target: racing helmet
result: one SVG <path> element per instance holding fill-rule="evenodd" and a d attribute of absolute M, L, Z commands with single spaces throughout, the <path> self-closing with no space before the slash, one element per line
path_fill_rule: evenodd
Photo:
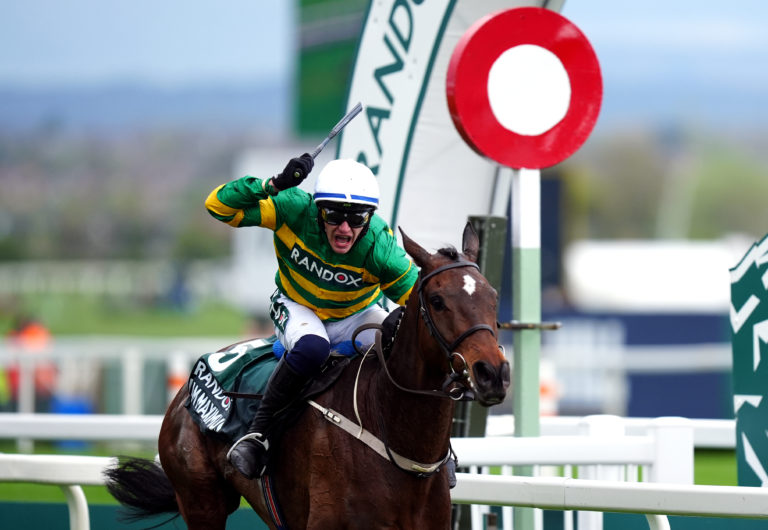
<path fill-rule="evenodd" d="M 379 202 L 379 186 L 376 178 L 370 169 L 363 164 L 350 159 L 339 159 L 328 162 L 317 177 L 313 197 L 316 202 L 321 203 L 331 202 L 342 208 L 359 209 L 377 209 Z"/>

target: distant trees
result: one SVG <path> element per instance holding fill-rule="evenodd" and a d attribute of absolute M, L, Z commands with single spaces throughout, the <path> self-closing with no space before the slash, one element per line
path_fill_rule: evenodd
<path fill-rule="evenodd" d="M 205 197 L 213 186 L 230 179 L 233 161 L 249 140 L 244 134 L 208 135 L 204 132 L 154 132 L 124 135 L 31 134 L 23 136 L 0 136 L 0 259 L 134 258 L 153 257 L 202 258 L 228 254 L 230 234 L 217 223 L 211 223 L 202 205 Z"/>
<path fill-rule="evenodd" d="M 203 207 L 203 199 L 216 184 L 232 179 L 232 166 L 241 151 L 258 141 L 242 132 L 161 130 L 129 133 L 88 134 L 47 127 L 35 133 L 16 134 L 0 133 L 0 260 L 45 259 L 138 259 L 147 258 L 194 259 L 229 255 L 231 230 L 210 220 Z M 768 134 L 755 132 L 739 137 L 674 129 L 657 131 L 630 131 L 592 137 L 579 152 L 557 168 L 563 177 L 563 243 L 582 238 L 716 238 L 739 231 L 760 239 L 768 230 L 768 163 L 765 146 Z"/>
<path fill-rule="evenodd" d="M 768 140 L 768 132 L 733 133 L 721 132 L 717 134 L 679 130 L 673 134 L 662 131 L 631 131 L 590 139 L 583 149 L 562 165 L 566 190 L 565 197 L 564 227 L 567 240 L 586 238 L 608 239 L 635 238 L 717 239 L 736 232 L 759 239 L 768 232 L 768 210 L 765 206 L 765 199 L 768 195 L 768 161 L 765 145 Z"/>

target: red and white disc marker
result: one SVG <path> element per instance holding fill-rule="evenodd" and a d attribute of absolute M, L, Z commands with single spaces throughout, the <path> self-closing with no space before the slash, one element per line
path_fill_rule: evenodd
<path fill-rule="evenodd" d="M 597 121 L 602 99 L 602 80 L 598 60 L 588 40 L 576 26 L 554 11 L 536 7 L 524 7 L 506 10 L 484 17 L 471 26 L 458 42 L 450 60 L 446 84 L 448 104 L 454 124 L 465 141 L 478 153 L 508 167 L 535 169 L 552 166 L 572 155 L 587 139 Z"/>

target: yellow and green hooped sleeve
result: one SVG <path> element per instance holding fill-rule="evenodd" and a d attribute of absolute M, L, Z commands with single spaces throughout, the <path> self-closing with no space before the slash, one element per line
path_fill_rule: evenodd
<path fill-rule="evenodd" d="M 234 227 L 247 226 L 260 226 L 274 230 L 277 223 L 275 206 L 274 202 L 263 186 L 263 181 L 254 177 L 247 176 L 219 186 L 212 191 L 205 200 L 205 207 L 211 216 Z"/>

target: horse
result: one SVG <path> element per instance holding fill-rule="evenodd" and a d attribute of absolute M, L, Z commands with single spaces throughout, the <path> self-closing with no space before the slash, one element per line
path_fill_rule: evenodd
<path fill-rule="evenodd" d="M 353 359 L 331 387 L 316 397 L 271 449 L 270 472 L 260 479 L 249 480 L 237 472 L 225 458 L 231 443 L 202 433 L 185 407 L 189 392 L 185 384 L 171 402 L 162 423 L 158 441 L 159 463 L 133 458 L 106 472 L 108 490 L 138 518 L 166 513 L 183 518 L 189 529 L 224 529 L 227 518 L 245 498 L 269 528 L 312 529 L 376 528 L 399 529 L 448 529 L 451 524 L 450 481 L 456 478 L 447 464 L 456 464 L 450 441 L 455 401 L 469 395 L 485 407 L 503 402 L 510 382 L 510 366 L 497 339 L 497 293 L 478 269 L 479 240 L 469 222 L 463 232 L 462 252 L 450 246 L 430 254 L 401 231 L 405 249 L 421 272 L 396 325 L 387 356 L 369 351 Z"/>

